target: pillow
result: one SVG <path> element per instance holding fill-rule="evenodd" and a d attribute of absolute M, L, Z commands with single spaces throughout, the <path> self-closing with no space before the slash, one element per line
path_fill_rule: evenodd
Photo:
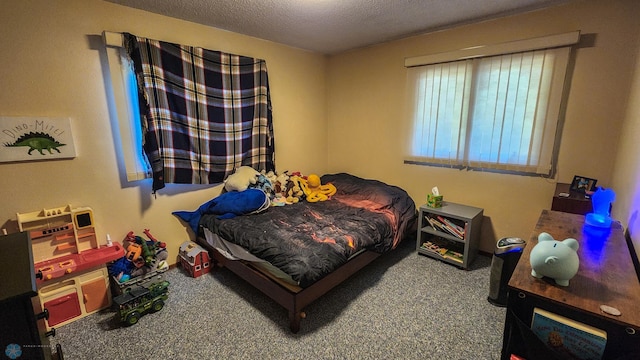
<path fill-rule="evenodd" d="M 234 174 L 228 176 L 226 180 L 224 181 L 225 185 L 224 186 L 226 191 L 243 191 L 247 189 L 250 184 L 256 184 L 258 177 L 260 173 L 254 169 L 248 166 L 241 166 L 235 170 Z"/>

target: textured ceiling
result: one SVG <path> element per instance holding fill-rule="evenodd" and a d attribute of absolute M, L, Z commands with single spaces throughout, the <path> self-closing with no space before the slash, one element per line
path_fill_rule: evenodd
<path fill-rule="evenodd" d="M 356 48 L 467 23 L 529 11 L 568 2 L 570 0 L 105 0 L 110 2 L 189 21 L 321 53 L 332 54 Z"/>

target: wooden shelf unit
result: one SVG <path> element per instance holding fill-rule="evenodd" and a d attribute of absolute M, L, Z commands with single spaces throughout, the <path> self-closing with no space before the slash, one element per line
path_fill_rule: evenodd
<path fill-rule="evenodd" d="M 423 204 L 419 210 L 419 222 L 416 246 L 418 253 L 441 260 L 465 269 L 473 262 L 478 253 L 481 226 L 483 218 L 483 209 L 444 201 L 442 207 L 433 208 Z M 459 226 L 462 231 L 444 229 L 430 223 L 429 218 L 434 219 L 446 226 L 448 222 L 452 223 L 451 227 Z"/>

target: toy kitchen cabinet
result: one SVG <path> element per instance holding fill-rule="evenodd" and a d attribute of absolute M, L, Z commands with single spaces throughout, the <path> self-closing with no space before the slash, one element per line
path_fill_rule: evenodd
<path fill-rule="evenodd" d="M 17 214 L 19 230 L 29 234 L 33 258 L 33 265 L 36 276 L 37 294 L 43 310 L 47 309 L 49 315 L 44 324 L 48 330 L 57 325 L 63 325 L 110 306 L 111 302 L 111 293 L 109 289 L 109 278 L 106 264 L 125 255 L 122 245 L 116 242 L 109 245 L 100 241 L 96 233 L 92 208 L 73 208 L 67 206 Z"/>

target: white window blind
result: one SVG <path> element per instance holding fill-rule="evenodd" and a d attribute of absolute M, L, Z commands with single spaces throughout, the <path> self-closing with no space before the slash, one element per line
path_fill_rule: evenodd
<path fill-rule="evenodd" d="M 561 107 L 570 47 L 565 47 L 528 51 L 417 66 L 408 68 L 411 129 L 409 146 L 405 162 L 433 164 L 464 168 L 505 170 L 503 171 L 551 175 L 553 168 L 556 132 L 561 114 Z"/>

